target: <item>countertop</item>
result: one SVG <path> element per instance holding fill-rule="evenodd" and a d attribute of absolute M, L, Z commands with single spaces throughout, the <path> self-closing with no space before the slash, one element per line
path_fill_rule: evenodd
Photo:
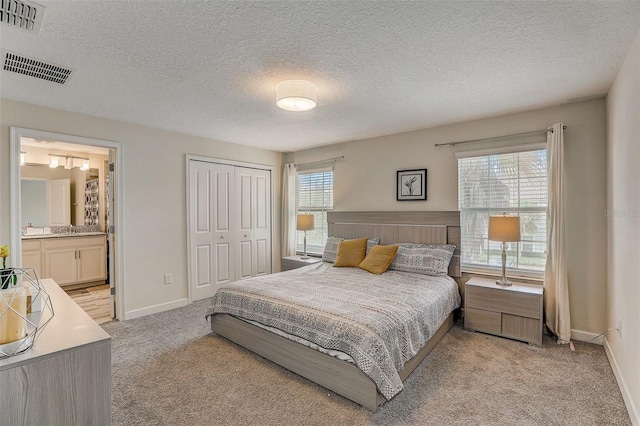
<path fill-rule="evenodd" d="M 58 238 L 77 237 L 93 236 L 104 235 L 107 233 L 103 232 L 83 232 L 75 233 L 71 233 L 49 234 L 41 234 L 23 235 L 22 240 L 40 239 L 51 238 Z"/>

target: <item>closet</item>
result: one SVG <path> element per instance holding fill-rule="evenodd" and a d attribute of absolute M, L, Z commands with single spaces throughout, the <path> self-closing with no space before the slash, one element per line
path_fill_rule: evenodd
<path fill-rule="evenodd" d="M 188 159 L 188 171 L 189 197 L 188 201 L 189 255 L 189 284 L 191 301 L 212 297 L 216 290 L 223 284 L 272 272 L 271 237 L 271 170 L 247 166 L 221 163 L 196 159 Z"/>

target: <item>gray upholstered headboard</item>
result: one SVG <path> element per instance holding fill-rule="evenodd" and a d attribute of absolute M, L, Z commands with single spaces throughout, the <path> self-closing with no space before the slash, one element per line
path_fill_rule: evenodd
<path fill-rule="evenodd" d="M 460 260 L 461 237 L 460 230 L 460 211 L 421 211 L 399 212 L 335 212 L 328 212 L 328 228 L 329 236 L 338 236 L 344 238 L 379 237 L 381 244 L 385 245 L 402 242 L 432 244 L 454 244 L 456 248 L 449 267 L 449 275 L 457 278 L 461 277 Z"/>

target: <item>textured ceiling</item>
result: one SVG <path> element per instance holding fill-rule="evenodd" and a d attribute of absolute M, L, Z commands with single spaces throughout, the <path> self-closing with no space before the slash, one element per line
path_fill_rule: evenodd
<path fill-rule="evenodd" d="M 39 1 L 47 10 L 41 30 L 37 35 L 4 24 L 0 25 L 1 49 L 73 68 L 77 72 L 65 86 L 4 71 L 0 72 L 0 97 L 241 144 L 287 152 L 337 142 L 367 138 L 550 105 L 606 93 L 640 25 L 640 1 L 384 1 L 231 1 Z M 318 85 L 318 107 L 310 112 L 296 113 L 282 111 L 275 106 L 275 85 L 284 79 L 306 79 Z"/>

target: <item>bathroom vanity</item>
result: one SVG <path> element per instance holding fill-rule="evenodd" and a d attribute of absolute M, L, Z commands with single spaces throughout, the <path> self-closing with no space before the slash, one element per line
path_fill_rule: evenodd
<path fill-rule="evenodd" d="M 83 233 L 56 234 L 25 236 L 22 240 L 22 267 L 27 268 L 34 268 L 41 278 L 51 278 L 61 286 L 91 283 L 104 283 L 107 276 L 107 268 L 106 261 L 107 257 L 106 234 L 99 232 L 87 232 Z"/>

